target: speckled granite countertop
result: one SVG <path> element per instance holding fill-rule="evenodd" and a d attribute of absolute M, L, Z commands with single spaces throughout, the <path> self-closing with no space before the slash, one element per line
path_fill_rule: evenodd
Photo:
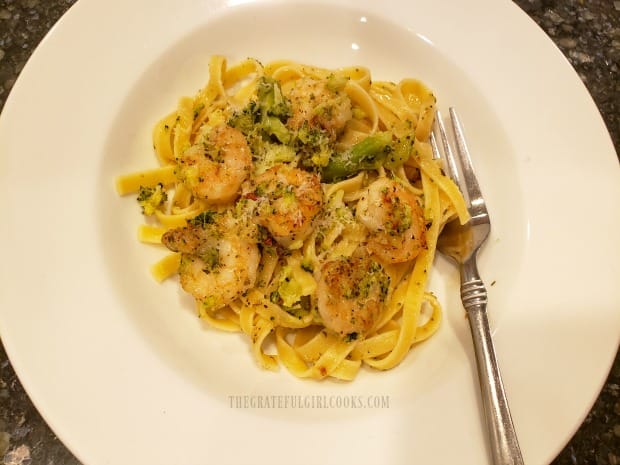
<path fill-rule="evenodd" d="M 514 0 L 518 5 L 541 26 L 567 57 L 587 86 L 604 118 L 618 153 L 620 141 L 620 1 L 606 0 Z M 73 465 L 79 463 L 54 435 L 35 409 L 20 384 L 0 344 L 0 460 L 7 465 Z M 0 111 L 19 73 L 35 47 L 62 14 L 73 4 L 75 0 L 0 0 Z M 598 399 L 581 427 L 559 456 L 554 460 L 553 465 L 620 465 L 620 357 L 617 356 L 609 377 Z"/>

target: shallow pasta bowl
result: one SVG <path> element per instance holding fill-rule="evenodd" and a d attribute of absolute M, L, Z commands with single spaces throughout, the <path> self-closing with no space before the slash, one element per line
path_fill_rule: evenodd
<path fill-rule="evenodd" d="M 301 382 L 282 370 L 276 374 L 258 369 L 241 338 L 208 330 L 197 321 L 191 303 L 172 281 L 159 285 L 150 278 L 147 267 L 160 256 L 134 239 L 140 216 L 135 204 L 115 196 L 113 180 L 120 173 L 142 169 L 155 161 L 149 144 L 152 125 L 184 95 L 191 95 L 204 84 L 209 56 L 219 52 L 233 62 L 250 55 L 266 61 L 284 57 L 328 67 L 362 63 L 379 79 L 420 78 L 436 91 L 440 107 L 455 104 L 467 126 L 468 140 L 495 225 L 479 269 L 490 286 L 496 343 L 526 464 L 548 463 L 580 423 L 603 382 L 618 345 L 617 245 L 602 233 L 619 227 L 619 219 L 588 199 L 618 197 L 618 178 L 612 145 L 594 105 L 576 75 L 544 35 L 511 2 L 472 1 L 463 13 L 456 2 L 394 2 L 387 8 L 374 2 L 231 2 L 186 0 L 171 7 L 167 2 L 79 0 L 36 51 L 15 86 L 0 119 L 1 191 L 7 202 L 1 234 L 3 290 L 0 294 L 0 332 L 11 361 L 32 400 L 59 437 L 84 463 L 192 463 L 217 462 L 290 463 L 356 461 L 363 463 L 483 463 L 488 459 L 466 319 L 458 309 L 458 278 L 450 265 L 438 259 L 430 285 L 444 305 L 446 318 L 437 336 L 415 350 L 398 369 L 387 372 L 363 371 L 354 383 Z M 587 253 L 580 257 L 580 269 L 601 271 L 583 274 L 575 287 L 574 256 L 564 252 L 588 239 Z M 561 107 L 569 96 L 575 110 L 568 119 Z M 589 222 L 573 220 L 577 211 L 589 211 Z M 467 34 L 460 34 L 456 25 L 468 24 Z M 480 18 L 494 17 L 492 25 Z"/>

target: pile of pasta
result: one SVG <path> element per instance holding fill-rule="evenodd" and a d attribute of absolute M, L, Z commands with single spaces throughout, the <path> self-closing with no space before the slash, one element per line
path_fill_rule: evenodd
<path fill-rule="evenodd" d="M 360 66 L 327 69 L 282 59 L 266 64 L 250 58 L 229 67 L 223 56 L 213 56 L 210 61 L 208 82 L 195 96 L 181 98 L 176 109 L 156 123 L 153 132 L 153 143 L 159 167 L 117 177 L 116 186 L 119 195 L 135 194 L 147 187 L 164 195 L 161 205 L 148 211 L 143 207 L 145 221 L 138 228 L 139 241 L 150 244 L 160 244 L 166 231 L 183 227 L 205 212 L 233 210 L 238 199 L 215 205 L 195 195 L 179 174 L 178 160 L 194 142 L 205 124 L 226 120 L 256 100 L 258 82 L 266 76 L 276 81 L 284 96 L 299 78 L 335 79 L 351 101 L 352 115 L 334 146 L 336 151 L 344 152 L 375 133 L 389 133 L 397 140 L 411 140 L 411 155 L 397 166 L 373 166 L 345 176 L 321 180 L 321 193 L 324 200 L 321 227 L 304 239 L 287 247 L 268 239 L 258 245 L 261 252 L 256 285 L 222 308 L 210 309 L 196 298 L 197 315 L 219 330 L 246 333 L 254 356 L 260 366 L 273 370 L 283 365 L 296 376 L 303 378 L 353 380 L 363 365 L 384 371 L 397 366 L 414 346 L 436 333 L 442 318 L 441 306 L 434 295 L 426 289 L 440 231 L 447 222 L 457 217 L 464 223 L 469 217 L 462 195 L 452 180 L 445 176 L 439 161 L 434 159 L 429 141 L 435 114 L 436 98 L 420 80 L 406 78 L 398 82 L 372 81 L 370 69 Z M 313 283 L 312 266 L 322 260 L 340 256 L 349 256 L 365 246 L 367 238 L 363 228 L 354 219 L 355 206 L 368 184 L 382 177 L 396 180 L 418 199 L 425 223 L 425 246 L 414 259 L 401 263 L 383 265 L 390 278 L 382 312 L 366 334 L 346 337 L 326 328 L 316 308 L 316 287 Z M 304 297 L 309 304 L 293 310 L 272 297 L 281 284 L 283 271 L 304 273 Z M 153 277 L 160 282 L 177 274 L 183 254 L 169 251 L 162 246 L 162 259 L 150 267 Z M 351 221 L 345 222 L 334 219 L 336 211 L 349 211 Z M 315 161 L 318 174 L 329 158 Z M 256 160 L 257 169 L 265 170 L 265 160 Z M 287 162 L 299 166 L 299 158 Z"/>

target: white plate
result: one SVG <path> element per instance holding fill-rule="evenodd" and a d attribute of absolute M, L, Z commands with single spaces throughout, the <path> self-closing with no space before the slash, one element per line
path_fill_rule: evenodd
<path fill-rule="evenodd" d="M 16 84 L 0 119 L 0 195 L 2 199 L 0 329 L 10 359 L 32 400 L 62 441 L 86 464 L 323 463 L 486 464 L 488 456 L 469 332 L 458 298 L 457 272 L 439 257 L 431 285 L 444 302 L 446 318 L 439 334 L 413 351 L 399 368 L 383 373 L 364 370 L 353 383 L 299 381 L 285 371 L 265 372 L 256 367 L 243 338 L 202 327 L 176 283 L 155 284 L 146 271 L 159 252 L 136 242 L 135 229 L 141 218 L 134 200 L 115 196 L 113 180 L 116 175 L 156 164 L 150 146 L 150 130 L 157 118 L 173 108 L 179 95 L 191 95 L 206 81 L 208 56 L 223 53 L 233 62 L 250 55 L 265 61 L 285 57 L 329 67 L 357 64 L 369 66 L 377 79 L 418 76 L 435 90 L 441 109 L 454 104 L 460 111 L 493 220 L 493 235 L 482 254 L 481 271 L 489 286 L 494 338 L 525 460 L 529 465 L 549 463 L 576 430 L 600 390 L 618 346 L 620 322 L 618 208 L 620 186 L 616 156 L 600 116 L 576 74 L 544 34 L 510 1 L 470 0 L 465 10 L 458 0 L 292 2 L 193 0 L 174 2 L 159 0 L 81 0 L 67 13 L 37 49 Z M 378 402 L 373 408 L 318 408 L 330 402 L 350 403 Z M 277 395 L 275 408 L 238 408 L 246 402 L 273 401 Z M 277 402 L 298 402 L 297 395 L 316 408 L 285 407 Z"/>

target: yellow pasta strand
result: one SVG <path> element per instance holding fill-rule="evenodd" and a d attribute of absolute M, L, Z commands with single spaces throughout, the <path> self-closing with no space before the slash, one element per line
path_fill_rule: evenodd
<path fill-rule="evenodd" d="M 329 336 L 320 339 L 322 346 L 321 354 L 314 362 L 307 365 L 304 359 L 299 353 L 299 351 L 292 348 L 285 339 L 285 329 L 278 328 L 276 331 L 276 344 L 282 363 L 295 375 L 302 378 L 322 379 L 328 376 L 332 376 L 341 379 L 353 379 L 361 364 L 356 361 L 346 360 L 347 356 L 354 347 L 355 343 L 345 342 Z"/>
<path fill-rule="evenodd" d="M 464 199 L 459 189 L 453 181 L 442 173 L 436 162 L 429 153 L 430 147 L 419 144 L 419 158 L 418 162 L 421 168 L 427 176 L 433 180 L 445 194 L 449 197 L 455 209 L 461 223 L 464 224 L 468 221 L 470 216 Z"/>
<path fill-rule="evenodd" d="M 196 202 L 181 210 L 177 213 L 167 213 L 157 210 L 154 212 L 159 222 L 166 228 L 176 228 L 185 226 L 188 219 L 191 219 L 195 217 L 204 210 L 203 204 L 199 202 Z"/>
<path fill-rule="evenodd" d="M 173 253 L 168 255 L 167 255 L 153 265 L 152 265 L 150 270 L 152 275 L 157 282 L 161 282 L 178 272 L 181 256 L 179 253 Z"/>
<path fill-rule="evenodd" d="M 375 101 L 363 86 L 359 82 L 353 81 L 349 81 L 345 87 L 345 91 L 354 105 L 358 107 L 363 113 L 365 118 L 370 122 L 370 126 L 369 133 L 374 133 L 378 130 L 379 116 L 377 106 Z"/>
<path fill-rule="evenodd" d="M 161 239 L 163 235 L 166 231 L 166 229 L 160 227 L 143 224 L 138 227 L 138 239 L 140 242 L 152 244 L 161 244 Z"/>
<path fill-rule="evenodd" d="M 209 65 L 209 79 L 207 84 L 196 96 L 194 100 L 197 107 L 201 105 L 206 107 L 215 101 L 218 97 L 226 95 L 223 82 L 226 66 L 226 59 L 222 56 L 216 55 L 211 58 Z"/>
<path fill-rule="evenodd" d="M 263 352 L 262 347 L 265 340 L 274 329 L 273 324 L 267 320 L 263 319 L 262 317 L 258 317 L 251 336 L 252 344 L 252 350 L 257 361 L 263 368 L 270 370 L 276 370 L 279 368 L 278 359 L 275 355 L 270 355 Z"/>
<path fill-rule="evenodd" d="M 188 97 L 184 97 L 179 100 L 177 111 L 176 123 L 174 129 L 173 151 L 175 159 L 180 158 L 184 151 L 189 147 L 193 121 L 193 99 Z"/>
<path fill-rule="evenodd" d="M 239 319 L 239 316 L 229 308 L 226 308 L 218 312 L 215 317 L 205 310 L 203 305 L 199 302 L 196 302 L 197 310 L 199 317 L 208 323 L 212 327 L 221 331 L 230 332 L 237 332 L 241 331 Z"/>
<path fill-rule="evenodd" d="M 153 133 L 153 146 L 156 154 L 161 164 L 170 164 L 175 162 L 175 158 L 173 146 L 173 133 L 177 115 L 176 110 L 164 118 L 159 121 L 154 128 Z"/>
<path fill-rule="evenodd" d="M 420 342 L 426 340 L 436 332 L 441 324 L 442 316 L 441 307 L 436 297 L 431 293 L 427 292 L 425 295 L 425 301 L 432 307 L 432 314 L 426 323 L 418 327 L 416 333 L 414 342 Z"/>
<path fill-rule="evenodd" d="M 177 180 L 175 173 L 175 167 L 172 165 L 167 165 L 162 167 L 118 176 L 116 179 L 116 190 L 119 195 L 126 195 L 132 193 L 137 193 L 141 187 L 153 187 L 159 184 L 166 186 L 174 184 Z"/>

